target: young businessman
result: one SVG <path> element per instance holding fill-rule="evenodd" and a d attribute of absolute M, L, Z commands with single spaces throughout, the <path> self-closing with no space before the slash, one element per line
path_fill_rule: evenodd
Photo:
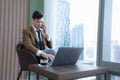
<path fill-rule="evenodd" d="M 41 12 L 37 11 L 35 11 L 32 16 L 32 21 L 33 23 L 31 27 L 27 27 L 26 29 L 23 29 L 23 37 L 24 49 L 29 51 L 35 54 L 37 58 L 39 64 L 41 58 L 46 58 L 50 60 L 54 60 L 54 56 L 55 54 L 54 50 L 51 49 L 53 46 L 52 42 L 49 36 L 48 35 L 46 28 L 46 26 L 43 21 L 43 14 Z"/>

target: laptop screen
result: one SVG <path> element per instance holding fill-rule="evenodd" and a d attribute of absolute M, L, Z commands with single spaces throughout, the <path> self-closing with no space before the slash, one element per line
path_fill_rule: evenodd
<path fill-rule="evenodd" d="M 58 50 L 54 60 L 52 64 L 52 66 L 56 66 L 67 65 L 72 65 L 76 63 L 79 58 L 79 57 L 83 50 L 83 48 L 73 47 L 60 47 Z"/>

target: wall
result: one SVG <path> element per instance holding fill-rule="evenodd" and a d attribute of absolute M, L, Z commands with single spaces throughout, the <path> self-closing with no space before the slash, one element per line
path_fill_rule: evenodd
<path fill-rule="evenodd" d="M 20 68 L 19 69 L 19 64 L 16 52 L 16 44 L 20 41 L 22 40 L 22 29 L 26 27 L 27 25 L 28 27 L 29 21 L 29 0 L 0 0 L 0 80 L 16 80 L 17 78 L 18 73 Z"/>
<path fill-rule="evenodd" d="M 44 12 L 44 0 L 30 0 L 30 16 L 29 16 L 30 18 L 29 23 L 31 27 L 32 21 L 32 15 L 35 10 L 38 10 Z"/>

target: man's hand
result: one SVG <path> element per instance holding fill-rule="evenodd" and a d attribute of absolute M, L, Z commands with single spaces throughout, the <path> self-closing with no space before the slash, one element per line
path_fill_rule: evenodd
<path fill-rule="evenodd" d="M 41 56 L 45 58 L 49 59 L 53 61 L 55 57 L 56 56 L 50 55 L 52 54 L 48 54 L 44 52 L 40 54 L 42 55 Z"/>
<path fill-rule="evenodd" d="M 46 27 L 45 23 L 43 26 L 43 31 L 47 39 L 49 38 Z"/>

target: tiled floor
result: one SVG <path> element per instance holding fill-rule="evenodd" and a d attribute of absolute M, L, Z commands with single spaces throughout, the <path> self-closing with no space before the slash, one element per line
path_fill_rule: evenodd
<path fill-rule="evenodd" d="M 32 73 L 30 76 L 30 80 L 36 80 L 36 74 Z M 39 75 L 40 79 L 38 80 L 48 80 L 47 77 L 46 77 Z M 25 78 L 21 78 L 20 80 L 28 80 L 28 76 L 27 78 L 23 79 Z"/>
<path fill-rule="evenodd" d="M 96 77 L 94 76 L 90 77 L 83 78 L 77 79 L 73 79 L 76 80 L 96 80 Z M 30 76 L 30 80 L 36 80 L 36 73 L 32 72 L 31 72 Z M 47 77 L 45 77 L 41 75 L 39 75 L 40 79 L 38 80 L 48 80 Z M 22 80 L 28 80 L 28 76 L 27 79 L 19 79 Z"/>
<path fill-rule="evenodd" d="M 89 77 L 85 78 L 75 79 L 76 80 L 96 80 L 95 77 Z M 34 75 L 33 74 L 30 78 L 30 80 L 36 80 L 36 76 Z M 48 79 L 42 76 L 41 77 L 39 80 L 48 80 Z M 29 80 L 27 79 L 19 79 L 22 80 Z"/>
<path fill-rule="evenodd" d="M 41 74 L 39 80 L 48 80 L 47 77 L 41 76 Z M 30 80 L 36 80 L 36 75 L 32 75 L 30 78 Z"/>

